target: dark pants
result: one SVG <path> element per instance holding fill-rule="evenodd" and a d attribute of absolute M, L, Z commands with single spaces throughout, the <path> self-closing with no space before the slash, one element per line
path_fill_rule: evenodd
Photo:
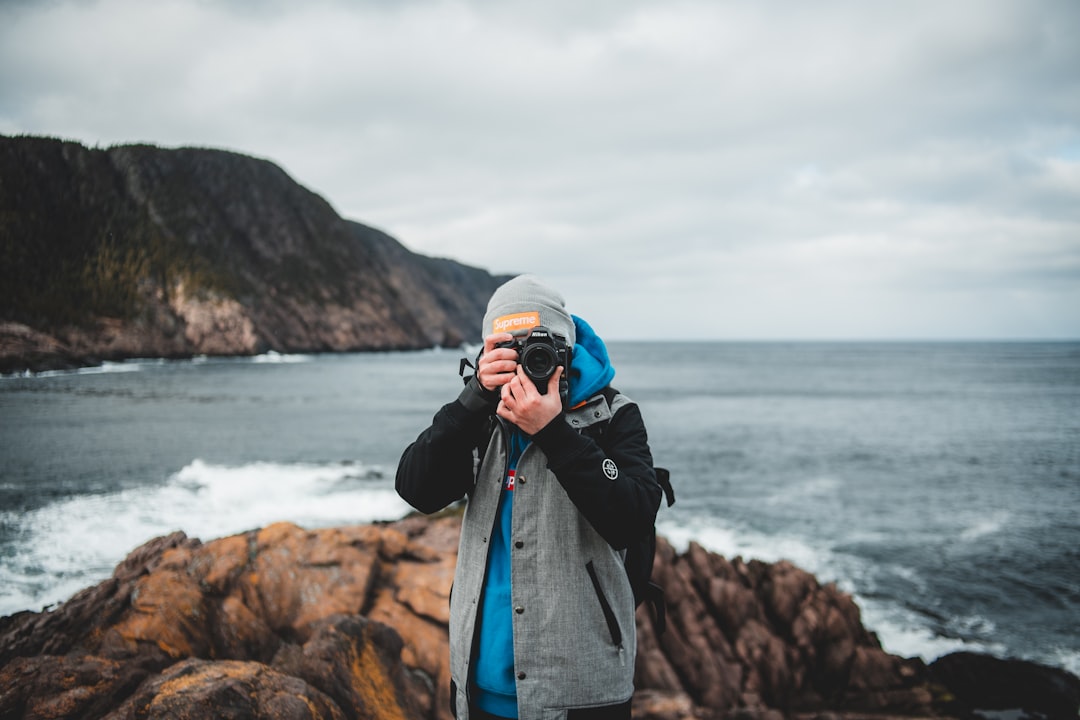
<path fill-rule="evenodd" d="M 509 720 L 509 719 L 486 712 L 474 706 L 470 708 L 469 716 L 470 720 Z"/>
<path fill-rule="evenodd" d="M 622 704 L 596 708 L 573 709 L 568 711 L 567 720 L 631 720 L 631 705 L 629 701 Z M 470 711 L 470 720 L 508 720 L 508 719 L 488 713 L 474 706 Z"/>

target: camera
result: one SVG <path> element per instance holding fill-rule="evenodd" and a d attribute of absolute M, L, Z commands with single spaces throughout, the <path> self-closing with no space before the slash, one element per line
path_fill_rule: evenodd
<path fill-rule="evenodd" d="M 560 396 L 566 401 L 568 387 L 568 379 L 567 375 L 572 351 L 569 347 L 564 336 L 553 332 L 544 326 L 535 326 L 527 336 L 516 337 L 512 340 L 499 343 L 495 346 L 513 348 L 518 353 L 518 361 L 527 375 L 533 382 L 540 394 L 546 394 L 549 379 L 558 367 L 563 367 L 563 373 L 559 385 Z"/>

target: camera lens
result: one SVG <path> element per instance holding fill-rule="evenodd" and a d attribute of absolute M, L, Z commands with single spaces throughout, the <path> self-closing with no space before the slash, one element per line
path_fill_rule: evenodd
<path fill-rule="evenodd" d="M 554 350 L 549 345 L 531 345 L 522 353 L 520 361 L 527 376 L 534 380 L 545 380 L 551 376 L 558 364 L 558 358 Z"/>

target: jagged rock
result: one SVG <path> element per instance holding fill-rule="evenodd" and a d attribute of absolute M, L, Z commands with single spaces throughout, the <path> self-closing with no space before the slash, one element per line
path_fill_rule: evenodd
<path fill-rule="evenodd" d="M 129 554 L 109 579 L 49 611 L 0 618 L 0 718 L 295 718 L 419 718 L 449 720 L 448 603 L 461 519 L 453 514 L 432 518 L 412 516 L 396 523 L 312 530 L 285 523 L 205 543 L 177 533 L 153 540 Z M 681 555 L 660 537 L 654 578 L 666 588 L 669 627 L 659 636 L 645 605 L 638 611 L 639 651 L 636 667 L 635 717 L 656 720 L 933 717 L 939 709 L 955 712 L 1001 707 L 1004 701 L 1054 716 L 1064 707 L 1075 715 L 1080 680 L 1066 673 L 1031 664 L 961 655 L 941 659 L 930 674 L 922 662 L 889 655 L 863 626 L 852 598 L 790 564 L 731 561 L 693 544 Z M 1007 687 L 1030 690 L 999 702 L 997 693 Z"/>
<path fill-rule="evenodd" d="M 669 603 L 668 630 L 657 639 L 647 612 L 638 609 L 640 648 L 637 670 L 637 687 L 690 696 L 696 705 L 716 711 L 777 709 L 788 712 L 833 709 L 872 712 L 899 711 L 928 714 L 931 704 L 921 661 L 906 660 L 884 653 L 875 637 L 863 628 L 859 612 L 851 598 L 831 585 L 821 586 L 813 576 L 785 561 L 772 564 L 724 559 L 693 542 L 682 556 L 660 537 L 654 578 L 663 586 Z"/>
<path fill-rule="evenodd" d="M 86 364 L 86 360 L 78 356 L 66 345 L 50 335 L 37 331 L 25 324 L 14 322 L 0 322 L 0 373 L 10 373 L 30 370 L 37 372 L 52 370 L 70 370 Z"/>
<path fill-rule="evenodd" d="M 1013 711 L 1017 717 L 1076 718 L 1080 712 L 1080 678 L 1063 670 L 1017 659 L 1003 659 L 967 652 L 957 652 L 939 658 L 930 665 L 931 680 L 948 689 L 948 698 L 945 704 L 949 711 L 963 717 L 973 717 L 976 711 Z"/>
<path fill-rule="evenodd" d="M 393 628 L 356 616 L 337 616 L 319 622 L 311 638 L 298 650 L 294 645 L 285 645 L 273 661 L 273 667 L 288 675 L 299 678 L 333 698 L 347 718 L 367 718 L 387 720 L 401 720 L 407 717 L 419 717 L 418 708 L 424 692 L 407 673 L 401 661 L 402 639 Z"/>
<path fill-rule="evenodd" d="M 330 698 L 301 679 L 280 673 L 260 663 L 237 661 L 209 661 L 192 658 L 177 663 L 139 688 L 137 692 L 114 711 L 105 716 L 109 720 L 246 720 L 345 720 L 348 716 L 341 711 Z M 352 717 L 381 717 L 370 714 Z"/>
<path fill-rule="evenodd" d="M 0 622 L 0 717 L 98 718 L 115 709 L 114 717 L 212 717 L 212 703 L 226 702 L 234 717 L 298 717 L 289 709 L 310 704 L 312 717 L 374 718 L 421 717 L 431 708 L 438 657 L 426 668 L 423 657 L 413 665 L 402 663 L 403 639 L 396 630 L 362 614 L 384 594 L 394 596 L 398 571 L 416 563 L 452 563 L 453 557 L 413 543 L 401 530 L 383 525 L 309 531 L 281 522 L 266 528 L 204 544 L 179 533 L 154 540 L 133 552 L 106 581 L 84 591 L 50 613 L 19 613 Z M 415 658 L 422 654 L 412 647 L 405 656 Z M 232 698 L 239 693 L 251 702 Z"/>
<path fill-rule="evenodd" d="M 68 718 L 103 718 L 154 672 L 137 662 L 124 662 L 93 655 L 75 654 L 71 655 L 39 655 L 31 657 L 15 657 L 0 669 L 0 719 L 25 718 L 39 720 L 64 720 Z"/>

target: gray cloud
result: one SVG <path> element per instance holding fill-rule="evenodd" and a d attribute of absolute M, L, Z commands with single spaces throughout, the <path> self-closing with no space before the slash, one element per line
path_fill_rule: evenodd
<path fill-rule="evenodd" d="M 466 1 L 249 3 L 113 0 L 0 4 L 0 132 L 52 134 L 100 145 L 134 141 L 224 147 L 272 159 L 348 216 L 383 228 L 417 251 L 456 258 L 497 271 L 533 270 L 561 287 L 575 308 L 612 337 L 1079 337 L 1080 329 L 1080 130 L 1080 6 L 1070 0 L 1017 1 L 764 3 L 650 2 L 545 3 Z"/>

